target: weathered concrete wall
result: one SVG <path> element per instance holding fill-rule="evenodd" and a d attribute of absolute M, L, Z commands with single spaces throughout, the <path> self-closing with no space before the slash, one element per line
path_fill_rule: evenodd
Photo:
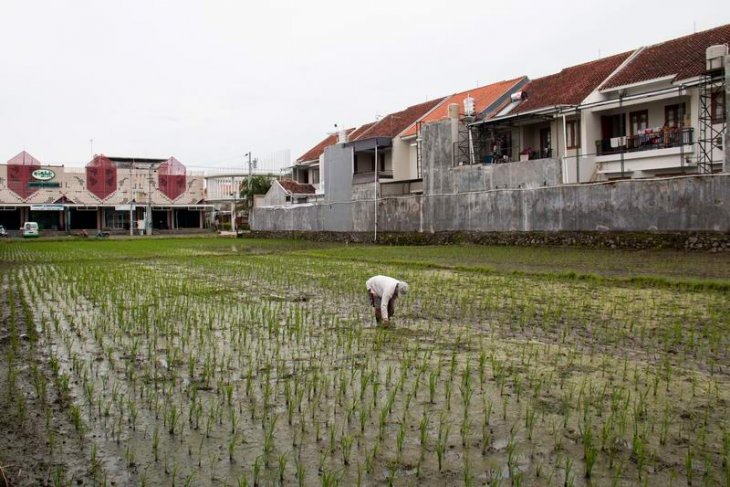
<path fill-rule="evenodd" d="M 260 200 L 259 204 L 265 206 L 269 206 L 286 205 L 287 203 L 286 199 L 287 193 L 283 188 L 277 181 L 273 182 L 269 191 Z"/>
<path fill-rule="evenodd" d="M 328 231 L 348 231 L 353 229 L 353 223 L 350 204 L 352 197 L 353 152 L 352 148 L 337 144 L 326 148 L 324 152 L 324 176 L 327 189 L 324 200 L 326 206 L 318 205 L 318 210 L 315 221 L 302 222 L 301 225 L 317 226 Z M 301 221 L 310 216 L 304 216 L 296 221 Z"/>
<path fill-rule="evenodd" d="M 463 193 L 496 189 L 521 188 L 533 188 L 558 185 L 562 183 L 562 163 L 556 159 L 543 159 L 502 164 L 452 166 L 453 152 L 451 125 L 449 121 L 424 126 L 422 135 L 424 142 L 423 172 L 424 186 L 429 194 Z"/>
<path fill-rule="evenodd" d="M 559 185 L 554 182 L 562 176 L 558 162 L 548 160 L 537 169 L 528 167 L 522 181 L 531 181 L 536 186 L 517 189 L 497 189 L 495 172 L 488 176 L 479 168 L 451 168 L 450 126 L 446 123 L 428 126 L 424 131 L 424 194 L 386 198 L 379 201 L 377 218 L 378 232 L 440 232 L 445 231 L 504 232 L 619 231 L 623 232 L 664 231 L 705 231 L 730 232 L 730 174 L 698 175 L 661 179 L 630 180 L 578 185 Z M 345 188 L 335 194 L 328 192 L 325 203 L 291 208 L 255 208 L 252 226 L 253 230 L 299 230 L 372 232 L 375 227 L 375 204 L 371 201 L 352 201 L 352 184 L 344 184 Z M 351 154 L 347 148 L 333 148 L 340 151 L 331 155 L 341 159 L 339 171 L 332 176 L 342 181 L 351 181 Z M 521 169 L 506 168 L 499 181 L 514 181 Z M 475 174 L 482 175 L 478 185 L 469 179 Z M 540 183 L 542 177 L 551 179 L 553 185 Z"/>
<path fill-rule="evenodd" d="M 378 231 L 422 231 L 429 232 L 452 231 L 503 232 L 520 231 L 712 231 L 730 232 L 730 174 L 719 174 L 648 180 L 631 180 L 585 185 L 571 185 L 531 189 L 499 190 L 462 194 L 416 195 L 383 199 L 378 202 Z M 374 223 L 374 203 L 358 201 L 335 204 L 303 205 L 285 209 L 269 207 L 255 208 L 253 230 L 264 230 L 373 231 Z M 348 229 L 335 228 L 329 221 L 335 211 L 340 219 L 345 212 L 352 223 Z"/>
<path fill-rule="evenodd" d="M 359 201 L 363 200 L 374 199 L 375 195 L 374 182 L 369 183 L 353 184 L 352 189 L 352 201 Z"/>

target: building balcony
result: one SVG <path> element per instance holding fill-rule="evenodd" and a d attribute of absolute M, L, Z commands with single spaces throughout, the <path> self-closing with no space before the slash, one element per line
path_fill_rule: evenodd
<path fill-rule="evenodd" d="M 402 180 L 384 183 L 380 187 L 382 197 L 399 196 L 423 193 L 423 179 L 412 179 L 410 180 Z"/>
<path fill-rule="evenodd" d="M 617 155 L 647 151 L 652 151 L 687 146 L 691 146 L 694 142 L 694 129 L 690 127 L 684 128 L 672 128 L 646 129 L 639 134 L 628 136 L 624 136 L 602 139 L 596 141 L 596 152 L 597 156 Z"/>
<path fill-rule="evenodd" d="M 373 171 L 369 171 L 367 172 L 357 172 L 353 174 L 353 184 L 359 184 L 372 183 L 375 181 L 376 173 Z M 378 180 L 388 180 L 393 179 L 393 170 L 385 171 L 387 170 L 378 171 L 377 176 Z"/>

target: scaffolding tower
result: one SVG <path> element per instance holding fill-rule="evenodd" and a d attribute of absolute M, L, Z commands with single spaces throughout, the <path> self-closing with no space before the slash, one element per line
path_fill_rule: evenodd
<path fill-rule="evenodd" d="M 418 121 L 416 124 L 416 176 L 419 179 L 423 177 L 422 173 L 423 161 L 423 148 L 422 146 L 423 142 L 422 135 L 423 121 Z"/>
<path fill-rule="evenodd" d="M 724 161 L 723 144 L 723 139 L 727 126 L 727 122 L 725 114 L 725 71 L 722 63 L 711 64 L 708 58 L 707 71 L 702 75 L 699 87 L 699 130 L 697 167 L 699 173 L 709 174 L 718 169 Z"/>

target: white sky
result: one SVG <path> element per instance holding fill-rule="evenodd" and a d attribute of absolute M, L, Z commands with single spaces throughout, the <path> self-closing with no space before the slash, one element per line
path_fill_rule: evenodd
<path fill-rule="evenodd" d="M 191 169 L 238 167 L 248 150 L 260 156 L 289 147 L 293 160 L 325 137 L 334 125 L 355 126 L 422 101 L 523 74 L 536 78 L 575 64 L 649 44 L 729 23 L 730 13 L 726 0 L 599 1 L 373 0 L 366 2 L 303 1 L 79 0 L 0 0 L 0 162 L 4 162 L 24 149 L 46 164 L 83 164 L 91 158 L 91 150 L 113 156 L 166 157 L 173 155 Z"/>

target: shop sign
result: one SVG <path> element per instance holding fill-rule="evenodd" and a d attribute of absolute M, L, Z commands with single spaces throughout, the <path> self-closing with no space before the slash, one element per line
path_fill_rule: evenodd
<path fill-rule="evenodd" d="M 59 188 L 60 186 L 60 182 L 52 181 L 32 181 L 28 182 L 28 187 L 31 188 Z"/>
<path fill-rule="evenodd" d="M 64 204 L 38 204 L 36 205 L 31 205 L 30 208 L 31 211 L 64 211 Z"/>
<path fill-rule="evenodd" d="M 50 181 L 56 177 L 55 171 L 48 169 L 37 169 L 31 173 L 32 178 L 39 181 Z"/>

